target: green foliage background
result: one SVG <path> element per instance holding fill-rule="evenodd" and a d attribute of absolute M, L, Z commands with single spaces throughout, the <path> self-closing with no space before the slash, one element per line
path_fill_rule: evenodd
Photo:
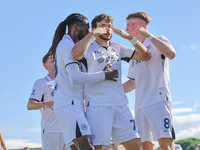
<path fill-rule="evenodd" d="M 176 144 L 180 144 L 183 150 L 194 150 L 198 143 L 199 145 L 200 143 L 200 139 L 192 138 L 186 138 L 188 139 L 180 140 L 175 142 Z M 161 149 L 159 148 L 161 147 L 157 148 L 157 149 Z"/>

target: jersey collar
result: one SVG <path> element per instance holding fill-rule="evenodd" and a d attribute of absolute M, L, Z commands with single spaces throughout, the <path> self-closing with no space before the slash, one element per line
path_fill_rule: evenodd
<path fill-rule="evenodd" d="M 96 47 L 98 47 L 102 49 L 109 50 L 108 49 L 110 46 L 107 47 L 107 49 L 103 46 L 100 46 L 95 40 L 91 43 Z"/>
<path fill-rule="evenodd" d="M 50 76 L 48 74 L 44 77 L 49 81 L 53 80 L 54 79 L 50 78 Z"/>

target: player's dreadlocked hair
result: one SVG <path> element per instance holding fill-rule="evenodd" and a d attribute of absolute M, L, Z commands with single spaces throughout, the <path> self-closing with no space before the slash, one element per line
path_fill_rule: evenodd
<path fill-rule="evenodd" d="M 55 32 L 53 39 L 52 45 L 49 50 L 48 53 L 53 55 L 54 57 L 55 55 L 56 49 L 58 44 L 61 40 L 66 32 L 66 25 L 68 25 L 68 32 L 69 34 L 74 24 L 77 24 L 78 25 L 86 20 L 88 21 L 88 19 L 83 15 L 78 13 L 74 13 L 70 15 L 67 18 L 59 24 Z"/>

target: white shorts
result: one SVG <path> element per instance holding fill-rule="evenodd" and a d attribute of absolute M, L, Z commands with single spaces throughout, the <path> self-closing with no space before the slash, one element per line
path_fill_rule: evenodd
<path fill-rule="evenodd" d="M 91 128 L 92 135 L 93 145 L 110 145 L 110 141 L 111 137 L 115 145 L 119 145 L 124 142 L 137 138 L 140 138 L 137 126 L 136 127 L 135 121 L 127 105 L 122 105 L 124 106 L 87 106 L 86 111 L 86 117 Z"/>
<path fill-rule="evenodd" d="M 68 146 L 66 146 L 64 138 L 62 133 L 43 133 L 41 134 L 42 140 L 42 150 L 70 150 L 70 147 Z"/>
<path fill-rule="evenodd" d="M 77 105 L 73 104 L 75 105 L 67 105 L 59 107 L 54 110 L 57 117 L 62 127 L 64 135 L 65 140 L 67 145 L 70 146 L 72 145 L 72 141 L 75 139 L 84 135 L 91 135 L 91 133 L 89 125 L 85 117 L 85 114 L 83 106 Z"/>
<path fill-rule="evenodd" d="M 175 139 L 175 134 L 173 126 L 173 118 L 172 111 L 171 102 L 164 101 L 159 103 L 158 103 L 135 111 L 135 116 L 136 122 L 138 126 L 141 137 L 141 142 L 150 141 L 153 143 L 159 139 L 164 138 L 170 138 Z"/>

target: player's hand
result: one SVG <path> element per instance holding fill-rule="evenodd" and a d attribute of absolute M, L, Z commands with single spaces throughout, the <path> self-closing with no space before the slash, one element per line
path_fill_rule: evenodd
<path fill-rule="evenodd" d="M 54 100 L 50 100 L 52 101 L 45 101 L 44 106 L 45 108 L 49 108 L 53 110 L 54 110 L 53 106 L 54 104 Z"/>
<path fill-rule="evenodd" d="M 131 40 L 132 38 L 132 36 L 126 32 L 114 26 L 111 27 L 115 34 L 116 34 L 126 39 Z"/>
<path fill-rule="evenodd" d="M 97 36 L 107 33 L 108 28 L 97 27 L 97 28 L 92 31 L 94 34 L 94 36 Z"/>
<path fill-rule="evenodd" d="M 138 27 L 140 28 L 136 28 L 135 31 L 135 35 L 133 36 L 137 37 L 138 32 L 139 33 L 148 38 L 150 35 L 150 34 L 147 30 L 142 27 Z"/>
<path fill-rule="evenodd" d="M 115 79 L 118 78 L 118 70 L 113 70 L 109 68 L 113 65 L 112 64 L 108 64 L 103 70 L 105 73 L 105 80 L 116 81 L 114 82 L 118 81 Z"/>

